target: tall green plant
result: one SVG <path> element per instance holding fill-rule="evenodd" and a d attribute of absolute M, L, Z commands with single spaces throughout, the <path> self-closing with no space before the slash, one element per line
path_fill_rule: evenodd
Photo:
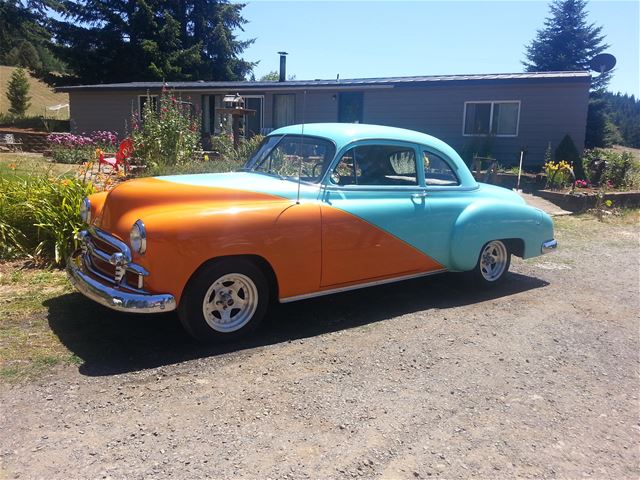
<path fill-rule="evenodd" d="M 141 123 L 134 119 L 132 123 L 133 127 L 132 137 L 134 145 L 134 155 L 136 160 L 152 168 L 157 166 L 182 164 L 194 160 L 201 149 L 200 144 L 200 123 L 192 104 L 168 92 L 162 92 L 157 105 L 148 98 L 141 113 Z"/>
<path fill-rule="evenodd" d="M 82 199 L 95 191 L 93 185 L 76 178 L 58 177 L 51 177 L 45 172 L 25 176 L 11 175 L 0 176 L 0 239 L 2 243 L 0 254 L 3 258 L 22 256 L 28 256 L 35 260 L 62 266 L 66 259 L 76 247 L 75 235 L 82 226 L 79 216 L 79 208 Z"/>

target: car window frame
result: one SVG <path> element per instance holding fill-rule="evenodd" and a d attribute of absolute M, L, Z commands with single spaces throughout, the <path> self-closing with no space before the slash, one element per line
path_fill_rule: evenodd
<path fill-rule="evenodd" d="M 424 148 L 416 143 L 382 138 L 380 139 L 372 139 L 352 141 L 341 148 L 337 153 L 330 167 L 326 172 L 322 184 L 327 190 L 358 191 L 405 191 L 409 192 L 420 191 L 424 191 L 425 187 L 424 182 L 424 175 L 423 162 L 418 160 Z M 413 149 L 416 162 L 416 169 L 417 181 L 416 185 L 340 185 L 334 184 L 331 180 L 331 175 L 342 159 L 342 158 L 350 149 L 360 147 L 372 145 L 395 146 L 404 148 Z"/>
<path fill-rule="evenodd" d="M 457 172 L 458 168 L 451 158 L 442 152 L 436 149 L 424 146 L 423 146 L 420 151 L 422 178 L 421 178 L 426 190 L 435 191 L 458 190 L 463 188 L 461 180 Z M 424 153 L 436 155 L 441 158 L 450 169 L 457 181 L 457 185 L 430 185 L 426 183 L 426 172 L 424 168 L 424 162 L 423 157 Z"/>

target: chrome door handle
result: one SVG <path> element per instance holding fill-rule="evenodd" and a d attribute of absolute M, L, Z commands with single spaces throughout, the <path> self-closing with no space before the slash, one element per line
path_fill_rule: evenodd
<path fill-rule="evenodd" d="M 423 199 L 427 197 L 427 193 L 425 192 L 421 192 L 417 193 L 412 193 L 411 196 L 412 199 Z"/>

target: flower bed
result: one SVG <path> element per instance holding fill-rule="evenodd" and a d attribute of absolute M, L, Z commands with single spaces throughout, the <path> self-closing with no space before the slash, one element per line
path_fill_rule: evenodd
<path fill-rule="evenodd" d="M 581 212 L 589 209 L 596 208 L 600 203 L 609 207 L 630 208 L 636 208 L 640 207 L 640 191 L 601 191 L 593 189 L 579 189 L 581 190 L 569 191 L 539 190 L 535 194 L 552 202 L 565 210 L 576 212 Z"/>
<path fill-rule="evenodd" d="M 81 134 L 81 135 L 62 133 L 53 133 L 48 135 L 47 138 L 51 148 L 51 156 L 54 162 L 58 163 L 77 164 L 93 160 L 95 156 L 95 152 L 96 148 L 106 151 L 110 151 L 114 149 L 117 142 L 117 137 L 115 133 L 107 131 L 95 131 L 88 134 Z"/>

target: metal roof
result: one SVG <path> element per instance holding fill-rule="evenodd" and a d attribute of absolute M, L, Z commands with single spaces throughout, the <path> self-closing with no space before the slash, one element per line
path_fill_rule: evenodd
<path fill-rule="evenodd" d="M 514 83 L 563 82 L 590 82 L 591 76 L 587 71 L 568 71 L 566 72 L 539 72 L 451 75 L 439 75 L 396 77 L 364 78 L 330 80 L 326 79 L 259 82 L 241 81 L 227 82 L 207 81 L 149 82 L 138 82 L 103 84 L 68 86 L 55 88 L 60 92 L 93 91 L 158 90 L 164 87 L 169 89 L 184 90 L 276 90 L 284 89 L 327 88 L 361 87 L 376 88 L 403 87 L 433 85 L 444 85 L 462 83 L 499 83 L 503 82 Z"/>

